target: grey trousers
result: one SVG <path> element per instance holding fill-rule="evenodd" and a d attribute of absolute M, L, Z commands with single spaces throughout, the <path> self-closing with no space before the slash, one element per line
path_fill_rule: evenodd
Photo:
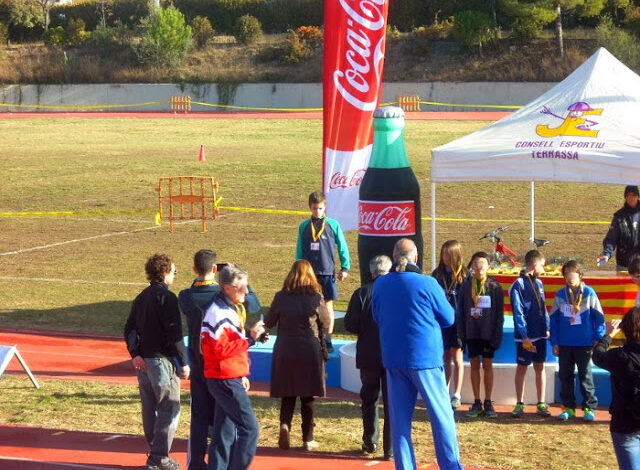
<path fill-rule="evenodd" d="M 138 371 L 139 388 L 142 406 L 142 418 L 144 433 L 150 449 L 150 455 L 158 463 L 163 463 L 169 459 L 169 454 L 178 424 L 180 409 L 180 381 L 174 364 L 166 358 L 145 358 L 147 372 Z"/>

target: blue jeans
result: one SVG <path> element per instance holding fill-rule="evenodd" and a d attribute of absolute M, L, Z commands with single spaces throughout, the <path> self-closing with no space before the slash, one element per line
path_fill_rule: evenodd
<path fill-rule="evenodd" d="M 146 365 L 146 372 L 138 371 L 138 378 L 142 407 L 142 417 L 144 433 L 150 449 L 150 455 L 157 462 L 166 462 L 169 458 L 169 453 L 178 423 L 180 411 L 180 382 L 174 363 L 165 357 L 159 358 L 144 358 Z"/>
<path fill-rule="evenodd" d="M 207 453 L 207 442 L 209 431 L 209 427 L 213 425 L 214 418 L 215 400 L 208 390 L 206 380 L 203 375 L 203 371 L 198 367 L 191 368 L 190 389 L 190 395 L 191 419 L 188 445 L 187 466 L 188 470 L 206 470 L 205 456 Z"/>
<path fill-rule="evenodd" d="M 412 420 L 418 392 L 423 397 L 425 405 L 429 413 L 434 445 L 438 464 L 441 470 L 463 470 L 459 457 L 459 452 L 453 411 L 451 407 L 449 395 L 446 385 L 443 366 L 438 368 L 416 370 L 410 369 L 387 369 L 387 380 L 391 425 L 391 430 L 396 468 L 405 470 L 417 468 L 411 436 Z"/>
<path fill-rule="evenodd" d="M 259 432 L 259 426 L 251 405 L 249 397 L 242 384 L 242 379 L 207 379 L 207 385 L 216 402 L 213 430 L 213 437 L 209 450 L 208 470 L 247 470 L 256 452 Z"/>
<path fill-rule="evenodd" d="M 616 456 L 618 461 L 619 470 L 640 470 L 640 431 L 635 433 L 625 434 L 611 432 L 611 435 Z"/>

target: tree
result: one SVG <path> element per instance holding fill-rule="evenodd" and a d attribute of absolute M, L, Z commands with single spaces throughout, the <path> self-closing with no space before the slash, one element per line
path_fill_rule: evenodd
<path fill-rule="evenodd" d="M 584 17 L 596 16 L 601 12 L 604 7 L 607 0 L 501 0 L 501 6 L 507 15 L 514 19 L 513 28 L 517 29 L 523 25 L 527 25 L 532 30 L 540 29 L 545 25 L 555 20 L 555 32 L 558 50 L 558 54 L 562 57 L 564 53 L 563 29 L 562 22 L 563 14 L 570 11 L 574 12 L 577 16 Z"/>
<path fill-rule="evenodd" d="M 31 0 L 39 7 L 41 8 L 43 16 L 43 24 L 45 32 L 46 32 L 49 26 L 50 19 L 49 14 L 51 9 L 55 4 L 59 2 L 59 0 Z"/>
<path fill-rule="evenodd" d="M 534 38 L 538 37 L 544 27 L 555 19 L 556 15 L 548 6 L 542 6 L 538 4 L 541 2 L 522 2 L 518 0 L 501 0 L 500 9 L 503 14 L 512 19 L 511 26 L 514 34 L 523 38 Z"/>
<path fill-rule="evenodd" d="M 482 11 L 470 10 L 466 10 L 454 15 L 453 34 L 456 41 L 468 47 L 477 46 L 481 56 L 483 45 L 493 41 L 495 38 L 495 28 L 492 16 L 488 13 Z"/>
<path fill-rule="evenodd" d="M 39 12 L 38 8 L 32 1 L 18 0 L 0 0 L 0 21 L 14 28 L 30 29 L 40 25 Z"/>
<path fill-rule="evenodd" d="M 554 7 L 557 15 L 555 20 L 556 24 L 556 37 L 558 48 L 558 52 L 561 57 L 564 56 L 564 47 L 562 21 L 563 8 L 566 11 L 577 9 L 578 16 L 584 17 L 595 16 L 601 12 L 605 5 L 606 0 L 553 0 Z"/>
<path fill-rule="evenodd" d="M 191 45 L 192 39 L 192 28 L 186 24 L 184 15 L 172 5 L 167 8 L 157 8 L 146 18 L 141 22 L 144 33 L 141 43 L 135 50 L 140 63 L 161 66 L 177 67 L 182 63 Z"/>

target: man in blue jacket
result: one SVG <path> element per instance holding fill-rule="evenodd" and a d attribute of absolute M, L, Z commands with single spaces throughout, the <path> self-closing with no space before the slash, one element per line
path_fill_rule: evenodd
<path fill-rule="evenodd" d="M 417 469 L 411 437 L 412 418 L 418 393 L 422 396 L 429 413 L 438 465 L 443 470 L 458 470 L 463 468 L 460 462 L 455 423 L 445 379 L 443 364 L 443 348 L 441 328 L 453 325 L 455 314 L 442 289 L 434 278 L 423 275 L 417 265 L 418 255 L 414 242 L 408 239 L 401 239 L 395 244 L 393 256 L 395 264 L 395 271 L 377 279 L 374 284 L 372 298 L 373 316 L 379 327 L 383 364 L 387 371 L 387 377 L 392 439 L 397 469 Z"/>

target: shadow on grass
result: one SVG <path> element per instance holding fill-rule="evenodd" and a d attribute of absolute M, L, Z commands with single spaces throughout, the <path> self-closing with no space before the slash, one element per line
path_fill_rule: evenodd
<path fill-rule="evenodd" d="M 2 310 L 0 317 L 0 324 L 5 328 L 48 330 L 97 334 L 121 335 L 131 306 L 131 301 L 107 301 L 87 304 L 47 309 L 26 309 Z"/>

